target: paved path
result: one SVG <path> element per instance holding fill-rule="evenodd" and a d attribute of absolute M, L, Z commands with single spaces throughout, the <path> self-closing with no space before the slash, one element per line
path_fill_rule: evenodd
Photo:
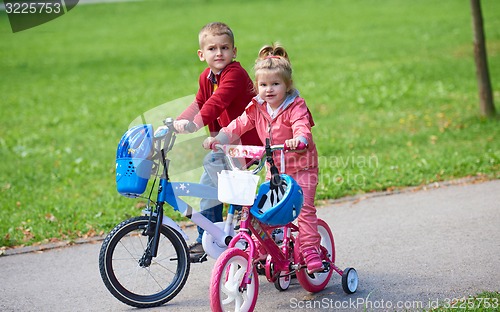
<path fill-rule="evenodd" d="M 318 294 L 311 294 L 303 290 L 295 279 L 287 292 L 279 292 L 261 276 L 257 311 L 322 311 L 331 310 L 348 311 L 397 310 L 418 310 L 435 306 L 439 302 L 476 294 L 482 291 L 500 291 L 500 179 L 477 184 L 448 186 L 434 189 L 383 196 L 370 197 L 326 206 L 319 209 L 318 214 L 332 226 L 336 244 L 337 265 L 343 268 L 350 266 L 357 268 L 360 278 L 358 292 L 352 295 L 343 294 L 340 276 L 334 275 L 328 287 Z M 121 303 L 111 296 L 100 279 L 98 267 L 98 254 L 100 246 L 99 242 L 35 253 L 29 253 L 0 257 L 0 311 L 138 311 Z M 166 305 L 150 310 L 155 311 L 205 311 L 209 309 L 208 294 L 210 271 L 215 261 L 211 260 L 202 264 L 193 265 L 187 283 L 179 295 Z M 194 227 L 187 230 L 191 238 L 195 238 Z"/>

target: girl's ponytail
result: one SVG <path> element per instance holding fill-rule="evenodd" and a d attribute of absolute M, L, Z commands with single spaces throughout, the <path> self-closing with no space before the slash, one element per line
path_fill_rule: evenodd
<path fill-rule="evenodd" d="M 282 57 L 288 61 L 289 61 L 288 55 L 285 48 L 283 47 L 278 43 L 274 43 L 271 45 L 267 45 L 261 48 L 258 55 L 258 60 L 262 60 L 267 58 L 271 58 L 272 56 L 281 57 Z"/>

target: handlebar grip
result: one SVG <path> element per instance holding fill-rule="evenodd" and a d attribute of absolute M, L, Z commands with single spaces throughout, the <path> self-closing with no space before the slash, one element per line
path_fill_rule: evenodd
<path fill-rule="evenodd" d="M 163 137 L 169 132 L 168 127 L 159 127 L 154 133 L 154 137 L 157 138 L 161 138 Z"/>
<path fill-rule="evenodd" d="M 184 128 L 187 132 L 192 133 L 196 131 L 197 129 L 197 127 L 195 123 L 191 121 L 187 124 L 186 124 Z"/>
<path fill-rule="evenodd" d="M 210 149 L 213 151 L 217 151 L 221 148 L 220 146 L 220 142 L 219 142 L 216 140 L 214 141 L 210 144 Z"/>
<path fill-rule="evenodd" d="M 308 145 L 302 142 L 299 142 L 298 146 L 294 149 L 293 150 L 299 151 L 301 150 L 305 150 L 308 146 Z M 286 142 L 284 145 L 284 149 L 285 151 L 289 151 L 292 150 L 291 148 L 286 145 Z"/>

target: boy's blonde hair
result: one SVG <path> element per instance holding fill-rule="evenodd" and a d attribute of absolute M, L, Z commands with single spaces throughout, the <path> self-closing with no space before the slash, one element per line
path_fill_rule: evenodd
<path fill-rule="evenodd" d="M 227 35 L 230 39 L 233 46 L 234 48 L 234 35 L 230 27 L 227 25 L 221 22 L 213 22 L 208 24 L 207 24 L 200 30 L 199 35 L 199 44 L 200 48 L 202 48 L 204 39 L 209 35 L 219 36 L 222 35 Z"/>
<path fill-rule="evenodd" d="M 273 43 L 275 44 L 265 46 L 260 49 L 259 54 L 254 66 L 255 78 L 255 86 L 258 91 L 258 85 L 259 75 L 264 72 L 269 73 L 269 72 L 276 73 L 283 79 L 287 88 L 287 93 L 292 93 L 294 90 L 292 76 L 292 69 L 288 54 L 285 49 L 278 43 Z"/>

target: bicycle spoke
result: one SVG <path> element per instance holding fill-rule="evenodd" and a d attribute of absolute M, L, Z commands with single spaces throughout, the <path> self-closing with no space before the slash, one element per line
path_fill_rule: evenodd
<path fill-rule="evenodd" d="M 152 259 L 147 257 L 153 240 L 149 237 L 141 235 L 149 222 L 148 217 L 144 216 L 129 219 L 118 225 L 106 238 L 101 249 L 99 263 L 101 275 L 106 286 L 115 297 L 127 304 L 141 308 L 158 306 L 170 300 L 182 289 L 189 273 L 189 264 L 187 257 L 185 242 L 169 227 L 161 227 L 161 243 L 158 247 L 158 256 Z M 175 261 L 168 260 L 174 257 L 180 259 Z"/>

